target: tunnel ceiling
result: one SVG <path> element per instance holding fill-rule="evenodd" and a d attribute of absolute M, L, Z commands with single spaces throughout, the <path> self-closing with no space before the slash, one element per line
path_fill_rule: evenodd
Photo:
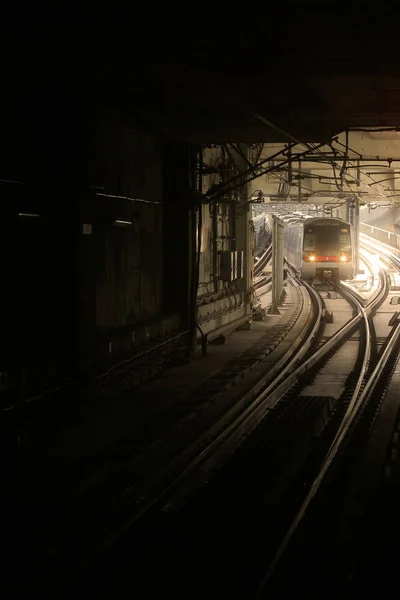
<path fill-rule="evenodd" d="M 199 143 L 216 143 L 224 141 L 260 142 L 287 141 L 284 131 L 301 140 L 322 141 L 349 127 L 400 125 L 400 48 L 397 42 L 396 21 L 390 13 L 348 4 L 341 8 L 340 3 L 280 2 L 261 11 L 241 5 L 241 12 L 232 5 L 225 15 L 198 7 L 184 16 L 168 6 L 162 15 L 156 7 L 144 8 L 140 15 L 89 15 L 81 22 L 76 17 L 67 28 L 63 15 L 41 36 L 33 34 L 34 52 L 25 57 L 24 68 L 32 73 L 32 64 L 47 81 L 60 76 L 79 95 L 86 95 L 87 101 L 112 105 L 125 115 L 140 119 L 176 141 Z M 259 116 L 278 128 L 269 126 Z"/>
<path fill-rule="evenodd" d="M 171 137 L 196 143 L 233 141 L 248 142 L 262 142 L 287 141 L 287 136 L 278 130 L 283 130 L 300 140 L 311 141 L 325 140 L 349 127 L 376 126 L 397 126 L 400 122 L 400 78 L 324 76 L 284 77 L 261 72 L 255 77 L 247 76 L 240 80 L 233 76 L 221 75 L 215 78 L 193 69 L 190 74 L 183 73 L 178 77 L 179 83 L 172 84 L 172 78 L 160 69 L 147 83 L 133 84 L 128 89 L 124 98 L 137 97 L 143 100 L 135 102 L 135 112 L 145 120 Z M 151 100 L 146 99 L 148 89 L 152 89 Z M 275 125 L 277 129 L 265 123 L 264 119 Z M 161 95 L 163 99 L 161 106 L 157 100 Z"/>

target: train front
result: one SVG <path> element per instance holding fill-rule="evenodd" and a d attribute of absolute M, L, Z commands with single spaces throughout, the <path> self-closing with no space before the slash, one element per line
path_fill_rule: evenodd
<path fill-rule="evenodd" d="M 304 223 L 302 274 L 303 279 L 311 281 L 315 279 L 324 280 L 347 280 L 353 278 L 354 266 L 353 254 L 354 250 L 352 226 L 339 219 L 312 219 Z"/>

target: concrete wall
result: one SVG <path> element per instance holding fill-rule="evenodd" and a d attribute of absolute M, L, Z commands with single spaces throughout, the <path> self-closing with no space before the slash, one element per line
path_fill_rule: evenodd
<path fill-rule="evenodd" d="M 220 251 L 235 249 L 235 241 L 233 238 L 233 226 L 232 221 L 233 211 L 231 207 L 221 203 L 216 205 L 204 205 L 202 208 L 202 233 L 200 261 L 199 289 L 198 294 L 199 298 L 213 292 L 224 289 L 223 283 L 220 278 L 220 264 L 219 255 Z"/>
<path fill-rule="evenodd" d="M 8 161 L 2 163 L 1 177 L 23 181 L 24 187 L 11 185 L 6 194 L 4 230 L 14 233 L 15 249 L 4 247 L 3 254 L 9 257 L 9 281 L 17 276 L 17 283 L 9 297 L 1 325 L 11 324 L 9 335 L 4 336 L 1 351 L 4 364 L 20 365 L 22 358 L 27 372 L 37 371 L 39 384 L 63 376 L 69 378 L 140 343 L 189 327 L 192 322 L 193 302 L 190 292 L 193 280 L 193 163 L 189 146 L 167 144 L 146 127 L 96 107 L 78 107 L 63 101 L 64 118 L 58 122 L 51 96 L 41 109 L 39 122 L 34 118 L 21 121 L 17 133 L 10 128 L 11 152 Z M 249 212 L 238 214 L 231 204 L 221 202 L 214 207 L 203 206 L 204 247 L 200 263 L 200 284 L 197 302 L 197 319 L 205 333 L 236 327 L 249 317 L 248 289 L 239 282 L 225 283 L 220 279 L 220 250 L 238 249 L 237 231 L 241 231 L 242 247 L 247 249 Z M 213 148 L 205 158 L 215 165 L 221 164 L 221 148 Z M 218 181 L 218 174 L 204 176 L 204 190 Z M 17 212 L 39 213 L 40 219 L 20 220 Z M 116 220 L 129 222 L 117 226 Z"/>
<path fill-rule="evenodd" d="M 198 298 L 201 299 L 223 290 L 224 285 L 220 278 L 220 252 L 226 250 L 235 250 L 234 227 L 234 207 L 226 202 L 202 205 L 202 231 Z M 204 149 L 203 158 L 206 165 L 217 168 L 221 165 L 224 159 L 224 155 L 220 148 Z M 220 173 L 212 173 L 203 177 L 203 192 L 207 191 L 210 187 L 220 182 Z"/>
<path fill-rule="evenodd" d="M 381 207 L 379 206 L 373 209 L 370 209 L 366 206 L 361 208 L 360 217 L 360 221 L 398 234 L 400 227 L 400 209 L 395 207 Z"/>
<path fill-rule="evenodd" d="M 194 285 L 193 278 L 194 274 L 193 261 L 193 232 L 194 226 L 193 211 L 193 200 L 191 186 L 191 176 L 190 147 L 185 145 L 171 143 L 164 146 L 164 189 L 163 232 L 164 284 L 164 307 L 167 312 L 178 312 L 182 319 L 182 326 L 186 330 L 190 325 L 193 315 L 193 301 L 192 294 Z"/>
<path fill-rule="evenodd" d="M 172 334 L 184 325 L 186 305 L 181 300 L 188 292 L 187 262 L 181 258 L 187 255 L 187 240 L 188 205 L 184 208 L 182 216 L 174 221 L 174 207 L 171 202 L 176 201 L 177 191 L 171 189 L 170 182 L 166 174 L 171 158 L 177 150 L 166 147 L 155 133 L 135 123 L 123 124 L 111 114 L 103 114 L 93 122 L 90 136 L 86 140 L 86 151 L 88 159 L 87 188 L 91 190 L 81 201 L 81 222 L 92 226 L 92 234 L 81 234 L 80 248 L 81 264 L 80 278 L 82 294 L 81 313 L 82 344 L 81 353 L 83 364 L 90 363 L 110 353 L 114 354 L 163 335 Z M 184 287 L 175 290 L 172 281 L 172 273 L 177 273 Z M 182 170 L 179 175 L 187 187 L 188 175 L 183 159 Z M 180 231 L 171 232 L 171 226 L 174 222 L 177 229 L 183 231 L 183 239 L 179 239 Z M 170 264 L 170 258 L 178 250 L 178 259 Z"/>
<path fill-rule="evenodd" d="M 17 363 L 24 369 L 29 367 L 31 382 L 41 381 L 44 373 L 50 386 L 53 378 L 58 377 L 63 368 L 68 368 L 68 361 L 73 351 L 75 328 L 74 282 L 72 245 L 73 239 L 70 230 L 60 222 L 56 216 L 47 214 L 41 205 L 31 197 L 27 203 L 23 198 L 17 205 L 28 206 L 23 212 L 41 215 L 37 217 L 16 217 L 12 236 L 8 230 L 9 237 L 12 241 L 7 253 L 3 253 L 3 260 L 8 261 L 9 275 L 8 284 L 4 288 L 8 306 L 2 313 L 1 329 L 3 333 L 1 344 L 7 339 L 4 358 L 7 366 Z"/>
<path fill-rule="evenodd" d="M 234 251 L 239 248 L 237 236 L 238 225 L 243 219 L 247 221 L 247 215 L 238 214 L 237 198 L 222 198 L 220 202 L 202 205 L 202 233 L 200 261 L 199 286 L 197 300 L 197 320 L 203 331 L 208 334 L 210 340 L 220 332 L 235 328 L 248 318 L 246 310 L 246 290 L 241 289 L 240 280 L 225 283 L 221 278 L 221 251 Z M 224 178 L 230 178 L 234 173 L 235 167 L 231 159 L 221 147 L 204 149 L 203 160 L 206 166 L 220 171 L 204 175 L 203 180 L 203 192 L 207 191 L 211 186 L 216 185 Z M 245 251 L 246 259 L 249 260 L 249 252 Z"/>
<path fill-rule="evenodd" d="M 4 303 L 0 318 L 1 337 L 0 342 L 1 370 L 23 369 L 22 378 L 27 378 L 27 371 L 33 385 L 42 385 L 43 378 L 50 387 L 62 371 L 73 377 L 72 358 L 76 349 L 77 330 L 76 277 L 76 214 L 80 173 L 79 137 L 77 130 L 78 117 L 73 100 L 52 84 L 51 90 L 35 97 L 33 91 L 27 102 L 26 91 L 8 106 L 1 121 L 2 136 L 0 170 L 1 218 L 1 252 L 3 261 Z M 19 212 L 39 217 L 19 216 Z"/>
<path fill-rule="evenodd" d="M 28 371 L 37 370 L 42 383 L 61 376 L 74 377 L 76 372 L 109 356 L 110 346 L 113 354 L 179 329 L 182 325 L 185 301 L 166 301 L 168 286 L 164 276 L 165 265 L 172 271 L 165 255 L 172 255 L 178 236 L 165 237 L 164 201 L 171 192 L 165 184 L 166 147 L 157 134 L 140 125 L 95 108 L 74 108 L 72 104 L 57 128 L 50 107 L 43 107 L 39 124 L 27 118 L 16 131 L 9 130 L 19 141 L 11 146 L 11 159 L 3 163 L 0 177 L 24 182 L 23 187 L 12 184 L 2 188 L 4 229 L 14 234 L 15 250 L 3 248 L 3 256 L 9 255 L 8 268 L 11 281 L 17 279 L 7 298 L 8 308 L 3 312 L 2 325 L 12 324 L 8 334 L 3 336 L 1 350 L 3 369 L 21 364 Z M 177 295 L 181 298 L 188 294 L 187 259 L 176 268 L 177 277 L 185 283 Z M 177 230 L 187 231 L 188 209 L 187 204 L 176 224 Z M 38 213 L 40 218 L 20 219 L 18 212 Z M 188 254 L 184 243 L 178 249 L 179 256 Z M 127 226 L 114 224 L 115 220 L 128 221 Z M 135 202 L 125 198 L 136 198 L 145 202 Z M 180 176 L 185 179 L 184 165 Z"/>
<path fill-rule="evenodd" d="M 85 321 L 89 328 L 107 328 L 120 327 L 153 316 L 163 310 L 163 279 L 162 256 L 163 238 L 162 223 L 163 177 L 163 153 L 160 141 L 152 134 L 138 126 L 127 128 L 104 118 L 97 124 L 96 133 L 89 157 L 88 182 L 93 191 L 82 199 L 82 222 L 92 225 L 92 235 L 82 235 L 82 260 L 86 268 L 82 275 L 82 288 L 88 292 L 84 297 L 88 303 L 84 308 L 86 314 Z M 116 195 L 121 198 L 107 197 L 101 194 Z M 127 222 L 123 224 L 115 224 L 115 220 Z M 142 200 L 132 201 L 123 197 Z"/>
<path fill-rule="evenodd" d="M 157 314 L 162 308 L 162 265 L 161 248 L 162 234 L 160 208 L 140 204 L 136 209 L 132 226 L 95 227 L 94 232 L 96 251 L 91 268 L 99 275 L 95 283 L 96 291 L 96 327 L 119 327 Z M 129 218 L 130 206 L 125 212 Z"/>

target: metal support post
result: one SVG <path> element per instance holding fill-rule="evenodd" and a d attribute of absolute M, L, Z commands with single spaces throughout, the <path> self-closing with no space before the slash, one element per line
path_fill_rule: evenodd
<path fill-rule="evenodd" d="M 301 175 L 301 161 L 299 161 L 298 166 L 298 171 L 299 175 L 298 182 L 298 200 L 299 204 L 301 202 L 302 194 Z"/>
<path fill-rule="evenodd" d="M 252 251 L 252 233 L 251 229 L 252 217 L 251 205 L 249 203 L 250 190 L 248 183 L 244 183 L 240 188 L 240 211 L 236 211 L 235 218 L 235 226 L 236 250 L 244 252 L 244 260 L 243 277 L 237 281 L 237 287 L 238 291 L 243 293 L 245 309 L 245 313 L 251 320 L 252 312 L 252 307 L 250 291 L 252 287 L 253 263 L 254 259 Z M 240 169 L 244 170 L 247 166 L 246 160 L 242 157 L 248 155 L 248 147 L 244 144 L 239 145 L 243 155 L 235 154 L 235 160 Z"/>
<path fill-rule="evenodd" d="M 348 222 L 352 223 L 351 204 L 351 200 L 348 200 L 345 205 L 346 207 L 346 215 L 344 219 Z"/>
<path fill-rule="evenodd" d="M 353 222 L 355 241 L 355 267 L 358 272 L 360 267 L 359 254 L 359 245 L 360 215 L 360 203 L 358 198 L 354 198 L 354 222 Z"/>
<path fill-rule="evenodd" d="M 284 255 L 284 224 L 279 218 L 273 215 L 272 238 L 272 297 L 271 314 L 279 314 L 278 306 L 280 305 L 283 289 L 283 277 Z"/>
<path fill-rule="evenodd" d="M 347 202 L 347 206 L 348 216 L 347 220 L 350 222 L 353 227 L 354 235 L 355 257 L 355 269 L 358 271 L 360 267 L 359 258 L 359 235 L 360 213 L 360 203 L 358 197 L 355 197 Z"/>

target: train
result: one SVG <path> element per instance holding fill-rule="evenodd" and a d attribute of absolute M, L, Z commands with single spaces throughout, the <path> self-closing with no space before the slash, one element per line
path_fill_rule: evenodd
<path fill-rule="evenodd" d="M 296 270 L 301 278 L 306 281 L 322 280 L 350 280 L 354 278 L 355 272 L 355 240 L 353 227 L 350 223 L 338 218 L 328 217 L 316 218 L 296 215 L 288 215 L 281 218 L 285 222 L 284 234 L 285 258 Z"/>

